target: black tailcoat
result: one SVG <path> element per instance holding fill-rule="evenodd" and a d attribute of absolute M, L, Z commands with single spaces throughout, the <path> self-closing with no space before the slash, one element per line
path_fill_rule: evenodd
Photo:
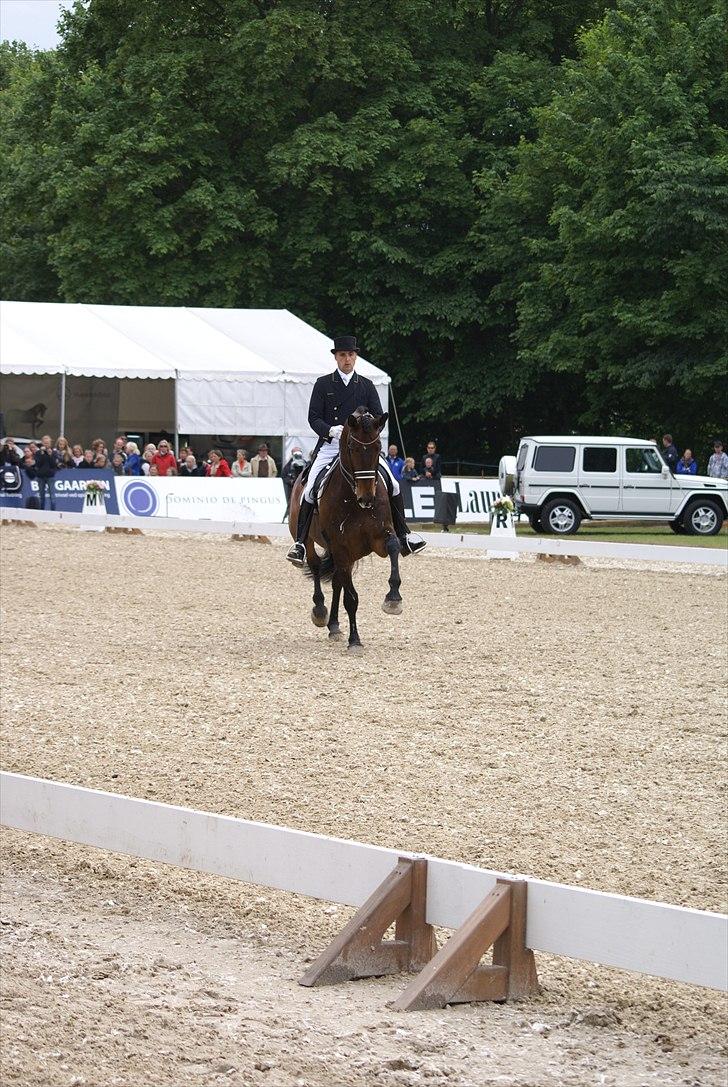
<path fill-rule="evenodd" d="M 383 410 L 375 387 L 372 381 L 354 371 L 347 386 L 340 377 L 337 369 L 332 374 L 328 374 L 317 379 L 310 400 L 308 420 L 311 427 L 320 437 L 314 455 L 329 438 L 329 431 L 332 426 L 345 424 L 349 415 L 359 407 L 365 407 L 374 415 L 381 415 Z"/>

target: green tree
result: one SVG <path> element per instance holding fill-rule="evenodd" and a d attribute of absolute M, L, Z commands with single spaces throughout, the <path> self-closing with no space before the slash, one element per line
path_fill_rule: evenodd
<path fill-rule="evenodd" d="M 562 82 L 549 103 L 538 111 L 539 138 L 524 145 L 501 197 L 511 223 L 510 237 L 516 244 L 508 276 L 514 307 L 519 366 L 532 390 L 559 378 L 572 409 L 570 429 L 645 431 L 674 430 L 689 444 L 699 436 L 704 442 L 720 423 L 728 355 L 728 85 L 725 61 L 726 23 L 723 5 L 712 0 L 669 0 L 657 6 L 646 0 L 624 0 L 597 25 L 580 37 L 580 59 L 564 66 Z"/>
<path fill-rule="evenodd" d="M 0 185 L 0 220 L 4 226 L 0 238 L 0 293 L 4 299 L 50 301 L 58 300 L 58 281 L 50 262 L 49 238 L 54 228 L 54 194 L 51 183 L 48 145 L 44 137 L 56 99 L 57 81 L 57 64 L 53 54 L 35 53 L 21 44 L 4 42 L 0 46 L 0 146 L 3 158 Z"/>

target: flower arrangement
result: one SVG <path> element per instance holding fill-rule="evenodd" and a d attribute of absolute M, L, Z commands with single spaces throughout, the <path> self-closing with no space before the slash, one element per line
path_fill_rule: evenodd
<path fill-rule="evenodd" d="M 89 494 L 98 494 L 103 495 L 106 489 L 103 483 L 97 480 L 90 480 L 86 482 L 85 493 Z"/>
<path fill-rule="evenodd" d="M 501 496 L 492 503 L 492 510 L 497 511 L 501 511 L 505 513 L 512 514 L 515 512 L 515 505 L 512 499 L 508 496 Z"/>

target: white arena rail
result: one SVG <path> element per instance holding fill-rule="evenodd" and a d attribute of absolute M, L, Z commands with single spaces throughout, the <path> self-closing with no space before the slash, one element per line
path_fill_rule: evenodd
<path fill-rule="evenodd" d="M 709 565 L 722 567 L 728 572 L 728 548 L 708 548 L 699 546 L 594 542 L 568 537 L 492 537 L 486 534 L 450 533 L 425 533 L 431 547 L 480 551 L 503 551 L 577 557 Z M 279 523 L 221 521 L 159 517 L 137 517 L 105 514 L 101 515 L 33 510 L 0 506 L 0 521 L 20 521 L 86 527 L 133 528 L 155 532 L 235 535 L 290 538 L 288 525 Z"/>
<path fill-rule="evenodd" d="M 416 856 L 370 845 L 4 772 L 0 776 L 0 822 L 9 827 L 311 897 L 359 907 L 395 867 L 399 858 Z M 527 946 L 536 950 L 721 990 L 728 990 L 728 916 L 544 881 L 528 877 Z M 495 887 L 497 879 L 513 877 L 459 863 L 427 857 L 427 923 L 456 929 Z"/>

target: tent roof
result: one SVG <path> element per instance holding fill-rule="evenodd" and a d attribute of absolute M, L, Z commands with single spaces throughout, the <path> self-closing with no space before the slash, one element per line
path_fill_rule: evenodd
<path fill-rule="evenodd" d="M 0 301 L 0 372 L 22 374 L 66 373 L 72 376 L 147 378 L 173 378 L 178 375 L 191 380 L 218 381 L 308 382 L 332 369 L 331 340 L 286 310 L 257 310 L 95 305 Z M 387 385 L 390 379 L 386 373 L 360 358 L 358 370 L 379 385 Z"/>

